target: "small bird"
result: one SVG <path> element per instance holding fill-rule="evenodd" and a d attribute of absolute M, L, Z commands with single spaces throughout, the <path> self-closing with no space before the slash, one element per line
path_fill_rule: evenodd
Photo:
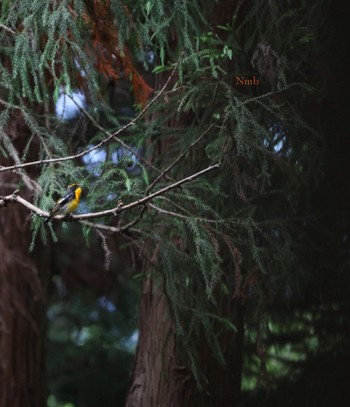
<path fill-rule="evenodd" d="M 51 218 L 57 215 L 66 215 L 71 213 L 75 211 L 79 206 L 82 189 L 78 184 L 72 182 L 67 188 L 67 192 L 64 196 L 59 199 L 50 213 L 48 218 L 45 220 L 45 224 L 49 222 Z"/>

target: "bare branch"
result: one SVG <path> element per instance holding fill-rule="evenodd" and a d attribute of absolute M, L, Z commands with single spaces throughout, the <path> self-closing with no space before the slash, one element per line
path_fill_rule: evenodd
<path fill-rule="evenodd" d="M 138 221 L 139 223 L 139 219 L 137 218 L 125 225 L 118 227 L 101 224 L 83 220 L 80 223 L 90 227 L 108 232 L 115 233 L 120 233 L 127 230 L 133 231 L 138 233 L 141 232 L 137 229 L 132 228 Z"/>
<path fill-rule="evenodd" d="M 103 250 L 105 259 L 104 265 L 106 270 L 108 270 L 110 265 L 112 254 L 112 252 L 108 246 L 107 239 L 107 238 L 101 231 L 97 229 L 96 232 L 100 237 L 101 239 L 101 246 Z"/>
<path fill-rule="evenodd" d="M 0 133 L 2 137 L 7 143 L 7 144 L 12 147 L 8 149 L 10 155 L 14 161 L 20 165 L 20 158 L 18 152 L 12 143 L 9 136 L 4 132 L 0 129 Z M 25 172 L 20 170 L 13 171 L 18 174 L 22 179 L 23 183 L 27 186 L 28 189 L 32 191 L 36 189 L 38 187 L 35 181 L 32 180 Z"/>
<path fill-rule="evenodd" d="M 156 197 L 163 195 L 168 192 L 205 174 L 220 167 L 220 164 L 214 164 L 200 171 L 180 180 L 165 187 L 151 194 L 125 205 L 119 205 L 115 208 L 103 211 L 79 215 L 70 216 L 68 220 L 71 221 L 84 220 L 98 218 L 110 215 L 116 216 L 120 213 L 134 208 L 138 206 L 144 205 Z M 17 189 L 13 194 L 6 196 L 0 196 L 0 208 L 8 203 L 16 202 L 21 204 L 26 207 L 34 213 L 41 217 L 48 217 L 49 213 L 35 206 L 26 200 L 19 196 L 19 192 Z M 56 217 L 53 219 L 62 220 L 67 220 L 66 216 L 61 215 Z M 132 224 L 136 223 L 136 220 L 130 223 Z"/>
<path fill-rule="evenodd" d="M 34 213 L 42 217 L 46 217 L 50 214 L 47 212 L 42 210 L 29 202 L 20 196 L 19 195 L 20 190 L 15 190 L 11 195 L 5 196 L 0 196 L 0 208 L 6 206 L 8 202 L 9 203 L 17 202 L 24 206 L 30 210 Z"/>
<path fill-rule="evenodd" d="M 2 24 L 0 24 L 0 29 L 4 29 L 4 30 L 9 32 L 13 34 L 16 34 L 16 32 L 10 28 Z"/>
<path fill-rule="evenodd" d="M 176 212 L 167 210 L 150 203 L 149 202 L 148 206 L 153 209 L 157 212 L 161 214 L 167 215 L 172 217 L 176 217 L 182 219 L 192 219 L 199 222 L 208 223 L 212 223 L 217 224 L 227 222 L 227 220 L 218 219 L 218 220 L 214 219 L 210 219 L 198 217 L 193 217 L 188 215 L 184 215 Z"/>

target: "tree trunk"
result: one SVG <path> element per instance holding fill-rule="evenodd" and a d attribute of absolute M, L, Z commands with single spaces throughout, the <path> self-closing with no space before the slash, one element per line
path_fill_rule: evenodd
<path fill-rule="evenodd" d="M 220 343 L 227 361 L 226 367 L 221 366 L 215 359 L 211 351 L 206 343 L 198 343 L 201 357 L 200 365 L 201 371 L 205 374 L 207 381 L 205 388 L 199 389 L 188 367 L 182 363 L 183 357 L 176 344 L 172 320 L 168 302 L 162 285 L 158 285 L 149 277 L 144 283 L 141 301 L 140 316 L 140 333 L 132 381 L 127 400 L 126 407 L 217 407 L 231 407 L 238 406 L 240 392 L 243 333 L 243 309 L 241 304 L 235 301 L 230 305 L 235 307 L 234 323 L 238 329 L 237 333 L 227 333 L 220 338 Z M 223 304 L 223 311 L 230 304 Z"/>
<path fill-rule="evenodd" d="M 222 366 L 218 363 L 205 339 L 198 346 L 200 357 L 200 368 L 207 381 L 203 389 L 199 388 L 190 370 L 189 365 L 184 363 L 184 356 L 176 342 L 174 324 L 164 287 L 150 277 L 144 280 L 140 309 L 140 316 L 139 337 L 132 380 L 127 399 L 126 407 L 234 407 L 239 405 L 241 382 L 242 354 L 244 330 L 243 315 L 243 306 L 240 300 L 221 297 L 216 300 L 221 304 L 222 318 L 227 318 L 237 327 L 237 332 L 227 332 L 218 339 L 226 360 L 226 365 Z M 213 27 L 231 22 L 233 13 L 238 4 L 237 0 L 223 0 L 215 5 L 211 20 Z M 182 113 L 181 117 L 168 123 L 169 127 L 188 127 L 192 121 Z M 157 89 L 161 88 L 168 77 L 161 75 L 157 76 Z M 169 138 L 158 147 L 160 152 L 168 150 Z M 176 48 L 176 33 L 173 33 L 170 48 Z M 232 275 L 232 270 L 224 270 L 228 275 Z"/>
<path fill-rule="evenodd" d="M 11 204 L 6 207 L 0 208 L 0 407 L 41 407 L 46 406 L 45 365 L 45 293 L 39 274 L 39 270 L 34 260 L 34 255 L 29 254 L 29 245 L 31 237 L 30 224 L 30 215 L 27 209 L 20 205 Z M 18 184 L 19 175 L 12 173 L 0 173 L 0 195 L 7 195 L 13 192 Z M 19 141 L 25 142 L 25 134 L 21 133 L 15 122 L 10 125 Z M 40 261 L 44 261 L 45 253 L 40 252 Z M 10 163 L 1 162 L 5 165 Z"/>

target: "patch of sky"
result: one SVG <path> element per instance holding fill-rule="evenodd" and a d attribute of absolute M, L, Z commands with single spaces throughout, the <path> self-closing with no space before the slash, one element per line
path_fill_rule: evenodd
<path fill-rule="evenodd" d="M 95 322 L 99 320 L 100 316 L 97 310 L 94 310 L 90 312 L 89 315 L 90 320 Z"/>
<path fill-rule="evenodd" d="M 74 92 L 70 95 L 67 95 L 62 88 L 55 106 L 56 115 L 60 120 L 65 121 L 72 119 L 78 115 L 80 111 L 79 108 L 86 108 L 86 99 L 83 93 L 78 91 Z"/>
<path fill-rule="evenodd" d="M 127 171 L 133 175 L 137 175 L 141 173 L 141 169 L 139 165 L 139 159 L 135 154 L 123 147 L 119 147 L 121 148 L 116 149 L 116 151 L 112 153 L 112 161 L 116 164 L 124 164 Z M 139 149 L 135 151 L 139 154 Z"/>
<path fill-rule="evenodd" d="M 127 149 L 123 147 L 118 148 L 112 153 L 111 158 L 112 162 L 117 165 L 120 165 L 133 175 L 138 175 L 141 171 L 139 164 L 139 160 L 137 156 Z M 107 155 L 106 151 L 103 149 L 96 149 L 87 154 L 83 157 L 83 161 L 87 170 L 92 174 L 97 177 L 101 176 L 102 172 L 101 165 L 106 161 Z M 90 145 L 88 148 L 94 147 Z"/>
<path fill-rule="evenodd" d="M 114 193 L 109 193 L 108 195 L 107 193 L 106 200 L 109 201 L 115 201 L 118 197 L 118 195 Z"/>
<path fill-rule="evenodd" d="M 139 331 L 137 330 L 135 330 L 132 335 L 128 337 L 124 337 L 120 342 L 119 347 L 123 350 L 129 351 L 130 352 L 134 352 L 136 348 L 139 336 Z"/>
<path fill-rule="evenodd" d="M 102 308 L 109 312 L 113 312 L 117 311 L 117 309 L 113 302 L 106 297 L 107 296 L 103 296 L 98 299 L 98 305 Z"/>
<path fill-rule="evenodd" d="M 272 136 L 270 139 L 264 139 L 264 143 L 263 141 L 264 146 L 272 150 L 276 153 L 282 153 L 286 146 L 288 129 L 282 121 L 277 121 L 279 122 L 274 122 L 269 124 L 268 126 L 268 130 Z"/>
<path fill-rule="evenodd" d="M 101 176 L 102 172 L 100 165 L 106 161 L 107 154 L 105 150 L 100 148 L 101 149 L 96 149 L 85 155 L 84 155 L 82 159 L 88 172 L 89 172 L 97 177 Z M 88 148 L 89 149 L 93 147 L 91 144 Z"/>
<path fill-rule="evenodd" d="M 155 53 L 151 50 L 149 50 L 145 52 L 145 57 L 146 61 L 149 65 L 153 65 L 155 61 Z"/>
<path fill-rule="evenodd" d="M 53 276 L 52 280 L 57 292 L 57 293 L 61 298 L 66 296 L 68 292 L 66 287 L 62 280 L 61 276 L 56 276 Z"/>

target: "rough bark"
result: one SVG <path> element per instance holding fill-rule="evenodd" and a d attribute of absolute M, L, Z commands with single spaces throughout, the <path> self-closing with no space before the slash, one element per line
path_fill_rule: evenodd
<path fill-rule="evenodd" d="M 45 367 L 45 291 L 39 273 L 40 266 L 34 262 L 34 255 L 29 254 L 30 232 L 29 213 L 22 205 L 9 205 L 0 209 L 0 407 L 39 407 L 46 406 Z M 15 190 L 18 180 L 18 175 L 14 173 L 1 173 L 0 178 L 0 195 L 7 195 Z M 9 133 L 20 149 L 20 139 L 26 135 L 15 122 L 11 124 L 12 128 Z M 40 253 L 40 261 L 45 261 L 45 253 Z M 0 163 L 6 165 L 5 159 Z M 26 188 L 21 193 L 25 194 Z M 27 193 L 26 198 L 30 198 Z"/>
<path fill-rule="evenodd" d="M 173 381 L 175 369 L 174 350 L 175 343 L 172 328 L 172 323 L 167 302 L 162 286 L 155 287 L 151 278 L 144 281 L 140 310 L 140 334 L 137 351 L 132 385 L 130 389 L 126 405 L 127 407 L 156 406 L 164 405 L 169 406 L 173 405 L 171 401 L 174 396 L 173 392 L 175 387 Z"/>
<path fill-rule="evenodd" d="M 184 363 L 183 354 L 177 347 L 169 305 L 162 285 L 156 285 L 150 277 L 144 282 L 140 310 L 140 334 L 131 386 L 128 395 L 126 407 L 206 407 L 231 407 L 238 406 L 239 400 L 241 375 L 243 331 L 243 309 L 240 303 L 235 301 L 223 303 L 223 313 L 234 306 L 234 323 L 238 329 L 237 333 L 230 332 L 225 334 L 219 339 L 227 361 L 226 366 L 222 366 L 217 362 L 205 341 L 198 343 L 201 357 L 201 371 L 205 374 L 207 381 L 206 387 L 200 390 L 194 380 L 188 366 Z"/>

